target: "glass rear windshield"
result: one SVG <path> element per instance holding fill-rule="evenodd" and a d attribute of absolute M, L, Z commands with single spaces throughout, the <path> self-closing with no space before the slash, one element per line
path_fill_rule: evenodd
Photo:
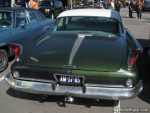
<path fill-rule="evenodd" d="M 0 27 L 4 27 L 2 28 L 7 27 L 12 27 L 12 12 L 10 12 L 0 11 Z"/>
<path fill-rule="evenodd" d="M 95 17 L 80 16 L 76 17 L 62 17 L 57 19 L 54 27 L 54 31 L 100 31 L 108 33 L 117 34 L 121 33 L 120 32 L 120 24 L 116 19 L 103 17 Z"/>

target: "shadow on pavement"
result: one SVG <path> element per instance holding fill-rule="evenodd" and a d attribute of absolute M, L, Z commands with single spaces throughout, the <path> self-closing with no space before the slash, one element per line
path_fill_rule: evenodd
<path fill-rule="evenodd" d="M 142 79 L 143 85 L 143 90 L 141 94 L 140 93 L 139 98 L 146 102 L 150 104 L 150 90 L 149 92 L 150 86 L 150 78 L 149 80 L 150 72 L 150 67 L 149 69 L 150 65 L 150 59 L 149 61 L 145 59 L 142 59 L 142 63 L 140 60 L 139 63 L 141 65 L 138 66 L 141 79 Z"/>
<path fill-rule="evenodd" d="M 15 58 L 14 54 L 13 56 L 12 56 L 7 60 L 10 62 L 12 62 Z"/>
<path fill-rule="evenodd" d="M 149 40 L 144 40 L 140 39 L 138 40 L 144 49 L 143 53 L 138 60 L 138 68 L 139 74 L 142 80 L 143 84 L 143 90 L 141 94 L 139 96 L 140 99 L 150 104 L 150 90 L 149 92 L 150 86 L 150 78 L 149 80 L 150 72 L 150 58 L 149 60 L 147 56 L 146 58 L 146 51 L 145 47 L 148 47 L 149 43 L 150 44 Z"/>
<path fill-rule="evenodd" d="M 144 39 L 137 39 L 139 43 L 140 43 L 143 48 L 150 46 L 150 40 Z"/>
<path fill-rule="evenodd" d="M 145 13 L 150 14 L 150 12 L 147 10 L 141 12 Z"/>
<path fill-rule="evenodd" d="M 127 16 L 123 16 L 125 15 L 121 16 L 123 18 L 130 18 Z"/>
<path fill-rule="evenodd" d="M 7 94 L 15 98 L 24 99 L 35 101 L 39 101 L 40 103 L 49 102 L 56 102 L 59 107 L 66 107 L 66 104 L 64 100 L 65 98 L 65 96 L 49 96 L 45 95 L 33 94 L 17 91 L 13 90 L 15 89 L 10 88 L 7 90 Z M 74 98 L 74 102 L 70 103 L 71 104 L 82 105 L 88 108 L 91 108 L 92 106 L 109 107 L 113 107 L 115 104 L 116 106 L 118 101 L 108 100 L 96 100 L 92 99 L 78 98 Z"/>

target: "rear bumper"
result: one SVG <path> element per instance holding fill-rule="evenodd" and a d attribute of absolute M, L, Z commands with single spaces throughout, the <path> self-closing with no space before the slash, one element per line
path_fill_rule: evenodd
<path fill-rule="evenodd" d="M 11 74 L 8 74 L 5 78 L 5 79 L 7 82 L 13 89 L 21 91 L 26 92 L 37 94 L 57 95 L 67 95 L 77 97 L 87 98 L 100 99 L 118 100 L 128 99 L 132 98 L 136 96 L 142 91 L 143 87 L 142 83 L 140 80 L 138 83 L 135 87 L 130 88 L 122 87 L 117 87 L 109 86 L 111 87 L 101 86 L 101 87 L 99 86 L 87 84 L 84 85 L 84 87 L 70 86 L 66 86 L 60 85 L 56 83 L 48 82 L 42 82 L 32 81 L 18 80 L 13 78 Z"/>

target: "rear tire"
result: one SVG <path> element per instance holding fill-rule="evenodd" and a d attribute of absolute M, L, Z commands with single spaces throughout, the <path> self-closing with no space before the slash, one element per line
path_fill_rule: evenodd
<path fill-rule="evenodd" d="M 0 72 L 1 72 L 5 70 L 8 64 L 8 57 L 6 51 L 2 49 L 1 51 L 0 49 Z"/>

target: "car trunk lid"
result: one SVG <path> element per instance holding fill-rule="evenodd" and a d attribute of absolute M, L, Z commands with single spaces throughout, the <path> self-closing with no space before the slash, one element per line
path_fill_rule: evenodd
<path fill-rule="evenodd" d="M 124 51 L 124 43 L 123 38 L 121 38 L 117 36 L 114 37 L 98 36 L 90 34 L 85 34 L 75 33 L 71 32 L 73 33 L 55 33 L 38 41 L 32 49 L 30 53 L 26 56 L 25 57 L 24 63 L 29 66 L 47 67 L 58 68 L 67 68 L 81 70 L 86 70 L 105 71 L 116 71 L 120 69 L 123 55 Z"/>

